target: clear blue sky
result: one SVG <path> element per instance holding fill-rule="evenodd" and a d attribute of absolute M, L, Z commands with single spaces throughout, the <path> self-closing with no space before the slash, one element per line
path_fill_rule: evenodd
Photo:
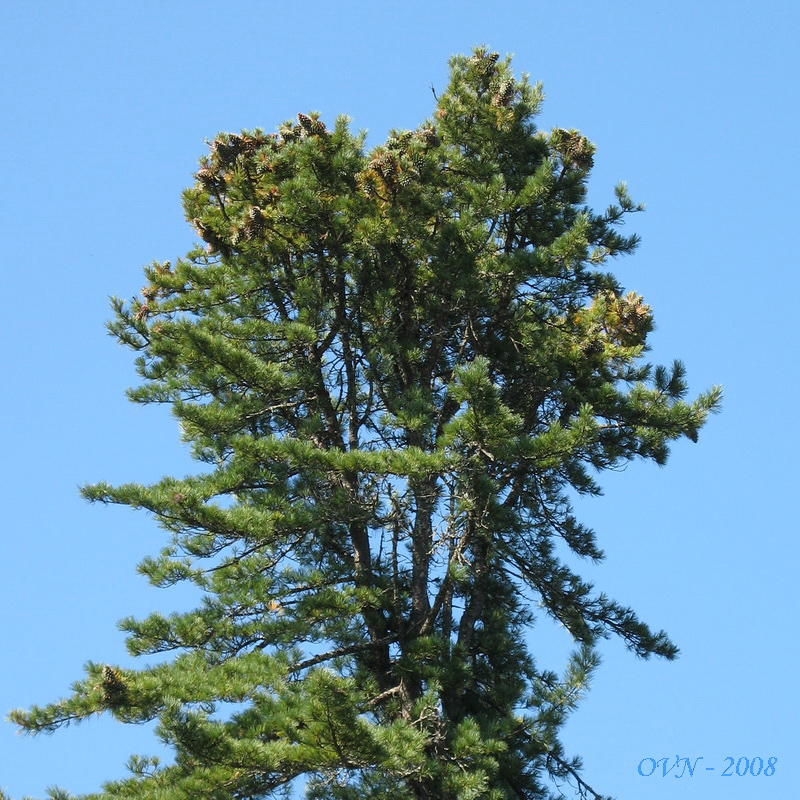
<path fill-rule="evenodd" d="M 320 110 L 327 121 L 346 112 L 376 145 L 391 127 L 415 127 L 432 109 L 431 85 L 444 87 L 448 57 L 484 41 L 544 84 L 547 99 L 539 126 L 577 127 L 598 145 L 591 202 L 604 208 L 620 178 L 649 209 L 630 223 L 644 237 L 639 253 L 617 264 L 624 285 L 643 294 L 656 313 L 653 361 L 685 360 L 693 392 L 721 382 L 726 390 L 723 413 L 709 422 L 698 445 L 680 444 L 665 469 L 640 463 L 603 479 L 606 496 L 580 504 L 582 519 L 596 528 L 608 560 L 584 571 L 604 590 L 671 635 L 683 652 L 677 663 L 639 662 L 618 642 L 608 641 L 594 688 L 564 733 L 568 751 L 583 755 L 587 781 L 600 791 L 625 798 L 792 797 L 797 783 L 798 717 L 797 478 L 798 328 L 796 308 L 799 153 L 800 6 L 793 2 L 618 2 L 521 0 L 517 2 L 204 2 L 5 0 L 0 9 L 2 244 L 0 275 L 3 348 L 0 579 L 0 710 L 49 701 L 65 694 L 86 660 L 130 664 L 116 622 L 125 615 L 187 606 L 188 594 L 153 590 L 134 571 L 139 558 L 160 548 L 163 533 L 143 514 L 85 505 L 75 487 L 95 480 L 144 482 L 195 470 L 166 411 L 129 405 L 122 392 L 135 381 L 131 356 L 103 333 L 110 294 L 134 295 L 142 283 L 141 264 L 180 256 L 195 240 L 178 202 L 207 140 L 220 130 L 276 126 L 299 111 Z M 158 751 L 150 732 L 101 719 L 44 738 L 23 738 L 7 723 L 0 723 L 0 785 L 16 799 L 56 783 L 77 792 L 96 790 L 103 779 L 123 776 L 127 754 Z M 637 775 L 642 758 L 704 757 L 693 779 Z M 774 777 L 721 777 L 727 757 L 778 757 Z M 566 643 L 544 620 L 532 638 L 539 663 L 559 670 Z"/>

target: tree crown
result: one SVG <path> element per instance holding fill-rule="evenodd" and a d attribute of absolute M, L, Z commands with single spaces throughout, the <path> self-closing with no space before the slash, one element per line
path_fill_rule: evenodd
<path fill-rule="evenodd" d="M 115 298 L 111 333 L 135 351 L 142 383 L 128 393 L 135 403 L 169 403 L 196 458 L 208 466 L 200 475 L 145 486 L 96 484 L 82 490 L 89 500 L 146 508 L 172 536 L 167 548 L 138 567 L 156 587 L 190 580 L 204 593 L 193 612 L 122 620 L 131 654 L 173 653 L 170 661 L 138 670 L 91 663 L 66 700 L 11 715 L 26 731 L 46 731 L 106 710 L 126 723 L 159 719 L 159 734 L 176 752 L 172 765 L 133 757 L 133 778 L 108 784 L 101 797 L 273 797 L 302 779 L 311 798 L 536 798 L 554 796 L 563 781 L 596 798 L 560 745 L 558 732 L 597 663 L 596 640 L 614 634 L 638 655 L 673 658 L 677 651 L 664 632 L 653 632 L 628 608 L 598 593 L 556 555 L 558 540 L 581 558 L 602 559 L 594 533 L 572 514 L 571 493 L 599 494 L 598 473 L 638 457 L 664 464 L 671 441 L 696 434 L 720 400 L 718 388 L 689 401 L 683 366 L 654 367 L 642 360 L 653 323 L 650 308 L 637 293 L 626 293 L 606 267 L 612 258 L 632 252 L 639 240 L 618 230 L 626 216 L 639 210 L 621 184 L 614 203 L 600 214 L 584 205 L 595 147 L 576 130 L 538 131 L 534 122 L 543 94 L 496 54 L 480 48 L 451 60 L 450 82 L 431 117 L 413 131 L 396 131 L 368 153 L 343 116 L 329 130 L 316 114 L 299 114 L 272 135 L 257 130 L 217 136 L 183 199 L 186 213 L 204 243 L 175 264 L 156 262 L 145 269 L 147 283 L 131 304 Z M 534 619 L 531 599 L 569 631 L 578 646 L 562 678 L 537 667 L 524 636 Z"/>

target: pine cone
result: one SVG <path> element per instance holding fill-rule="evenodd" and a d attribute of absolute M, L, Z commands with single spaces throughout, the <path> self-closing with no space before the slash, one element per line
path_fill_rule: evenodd
<path fill-rule="evenodd" d="M 362 192 L 368 197 L 373 198 L 377 195 L 377 188 L 375 184 L 374 179 L 371 174 L 368 174 L 360 180 Z"/>
<path fill-rule="evenodd" d="M 384 151 L 377 154 L 370 163 L 370 168 L 374 170 L 386 180 L 393 180 L 397 174 L 398 170 L 398 165 L 397 158 L 390 152 Z"/>
<path fill-rule="evenodd" d="M 506 107 L 510 105 L 513 100 L 516 93 L 516 87 L 514 79 L 508 79 L 501 82 L 496 93 L 492 96 L 492 104 L 496 107 Z"/>
<path fill-rule="evenodd" d="M 495 52 L 488 53 L 478 52 L 470 60 L 475 67 L 478 74 L 484 81 L 497 74 L 497 69 L 496 65 L 499 58 L 499 53 Z"/>
<path fill-rule="evenodd" d="M 490 67 L 495 65 L 499 59 L 499 52 L 494 52 L 486 53 L 482 48 L 471 57 L 470 61 L 473 65 L 483 67 L 489 66 Z"/>
<path fill-rule="evenodd" d="M 630 291 L 626 296 L 618 301 L 618 311 L 620 319 L 620 330 L 629 339 L 638 339 L 641 335 L 649 332 L 652 328 L 652 316 L 651 307 L 643 302 L 642 296 Z"/>
<path fill-rule="evenodd" d="M 440 144 L 440 140 L 434 128 L 424 128 L 418 132 L 418 138 L 428 147 L 435 147 Z"/>
<path fill-rule="evenodd" d="M 297 116 L 302 134 L 308 136 L 319 136 L 327 133 L 325 124 L 316 117 L 316 115 L 312 117 L 298 112 Z"/>
<path fill-rule="evenodd" d="M 398 163 L 396 158 L 392 155 L 387 153 L 382 160 L 381 167 L 383 173 L 387 179 L 394 179 L 398 173 Z"/>
<path fill-rule="evenodd" d="M 240 139 L 232 135 L 225 137 L 220 136 L 214 139 L 212 143 L 212 149 L 221 164 L 226 165 L 230 165 L 234 163 L 238 155 L 239 151 L 235 144 L 231 140 L 235 138 Z"/>
<path fill-rule="evenodd" d="M 413 133 L 409 131 L 405 131 L 398 133 L 394 133 L 387 141 L 387 148 L 394 151 L 401 151 L 407 148 L 413 136 Z"/>
<path fill-rule="evenodd" d="M 589 170 L 593 165 L 593 156 L 595 149 L 589 140 L 576 130 L 568 130 L 557 128 L 551 133 L 551 145 L 562 157 L 564 163 L 582 170 Z"/>
<path fill-rule="evenodd" d="M 302 113 L 298 113 L 297 116 L 300 125 L 303 130 L 307 133 L 311 133 L 313 129 L 314 125 L 314 121 L 308 116 Z"/>
<path fill-rule="evenodd" d="M 257 206 L 252 206 L 249 210 L 244 225 L 244 232 L 246 237 L 252 241 L 263 233 L 265 229 L 265 219 L 262 210 Z"/>
<path fill-rule="evenodd" d="M 120 672 L 107 665 L 103 667 L 100 687 L 103 697 L 104 703 L 109 707 L 116 707 L 122 704 L 127 700 L 128 694 L 128 688 Z"/>
<path fill-rule="evenodd" d="M 244 134 L 239 138 L 241 143 L 241 152 L 251 154 L 257 151 L 265 142 L 263 137 L 255 137 L 249 134 Z"/>
<path fill-rule="evenodd" d="M 299 126 L 295 126 L 290 123 L 285 123 L 279 127 L 279 132 L 282 142 L 289 142 L 299 139 L 301 129 Z"/>
<path fill-rule="evenodd" d="M 218 172 L 208 167 L 203 167 L 196 173 L 196 177 L 199 183 L 206 189 L 212 191 L 221 190 L 225 188 L 225 180 Z"/>
<path fill-rule="evenodd" d="M 226 253 L 228 249 L 226 245 L 223 241 L 212 228 L 206 225 L 199 218 L 194 218 L 192 221 L 196 228 L 201 238 L 207 243 L 209 253 L 214 253 L 218 252 L 222 254 Z"/>

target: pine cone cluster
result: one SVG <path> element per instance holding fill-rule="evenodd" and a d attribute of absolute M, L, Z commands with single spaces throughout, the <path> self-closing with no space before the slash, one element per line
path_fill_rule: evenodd
<path fill-rule="evenodd" d="M 128 699 L 128 688 L 120 672 L 116 669 L 107 665 L 103 667 L 101 680 L 99 687 L 105 706 L 113 708 L 121 705 Z"/>
<path fill-rule="evenodd" d="M 593 165 L 594 145 L 576 130 L 568 130 L 557 128 L 552 131 L 550 139 L 551 146 L 560 154 L 565 164 L 581 170 L 589 170 Z"/>
<path fill-rule="evenodd" d="M 642 296 L 630 291 L 624 298 L 620 298 L 617 302 L 617 312 L 619 316 L 619 327 L 620 339 L 637 341 L 652 329 L 652 318 L 651 307 L 643 302 Z"/>
<path fill-rule="evenodd" d="M 370 161 L 369 168 L 376 171 L 384 180 L 391 181 L 397 176 L 398 170 L 398 160 L 395 154 L 389 151 L 381 151 Z"/>
<path fill-rule="evenodd" d="M 400 132 L 394 131 L 387 140 L 386 146 L 390 151 L 397 152 L 405 152 L 409 146 L 415 135 L 410 131 L 404 131 Z"/>
<path fill-rule="evenodd" d="M 441 143 L 434 127 L 427 126 L 415 131 L 394 131 L 390 134 L 385 147 L 380 147 L 373 151 L 372 157 L 365 170 L 360 177 L 360 185 L 363 192 L 369 197 L 380 197 L 384 200 L 393 195 L 401 188 L 409 188 L 421 179 L 422 173 L 429 159 L 427 152 Z"/>
<path fill-rule="evenodd" d="M 510 106 L 516 94 L 516 83 L 512 78 L 501 81 L 498 87 L 492 98 L 492 105 L 499 108 Z"/>
<path fill-rule="evenodd" d="M 360 180 L 362 191 L 369 197 L 382 196 L 384 200 L 389 196 L 394 196 L 399 188 L 411 186 L 419 177 L 419 173 L 405 153 L 400 153 L 398 142 L 394 150 L 378 148 L 375 152 Z"/>
<path fill-rule="evenodd" d="M 226 244 L 220 237 L 215 230 L 198 218 L 194 218 L 192 222 L 201 237 L 206 243 L 208 252 L 211 254 L 219 253 L 224 255 L 228 252 L 228 248 Z"/>
<path fill-rule="evenodd" d="M 239 154 L 236 141 L 230 141 L 230 136 L 218 136 L 212 143 L 212 152 L 218 162 L 224 166 L 232 166 L 235 162 Z"/>
<path fill-rule="evenodd" d="M 219 165 L 229 167 L 234 165 L 239 156 L 251 154 L 272 142 L 272 138 L 258 131 L 252 134 L 248 133 L 234 134 L 221 134 L 214 139 L 211 145 L 212 154 Z"/>
<path fill-rule="evenodd" d="M 497 74 L 497 63 L 499 59 L 499 53 L 495 52 L 491 52 L 487 53 L 483 50 L 477 50 L 474 55 L 470 58 L 470 63 L 475 69 L 478 75 L 486 82 Z"/>
<path fill-rule="evenodd" d="M 327 133 L 325 124 L 315 117 L 312 117 L 298 112 L 297 116 L 299 124 L 303 134 L 311 136 L 319 136 Z"/>
<path fill-rule="evenodd" d="M 642 296 L 634 292 L 630 292 L 623 297 L 619 297 L 613 291 L 606 291 L 597 296 L 592 306 L 598 305 L 602 316 L 598 323 L 606 339 L 624 347 L 633 347 L 643 343 L 647 335 L 653 328 L 652 314 L 650 306 L 643 302 Z"/>
<path fill-rule="evenodd" d="M 226 187 L 226 181 L 224 176 L 218 171 L 213 169 L 209 166 L 203 166 L 195 175 L 196 179 L 207 191 L 216 192 L 224 191 Z"/>
<path fill-rule="evenodd" d="M 426 127 L 417 132 L 417 137 L 425 146 L 430 148 L 438 146 L 440 144 L 440 140 L 434 128 L 430 127 Z"/>
<path fill-rule="evenodd" d="M 294 124 L 290 122 L 286 122 L 279 126 L 279 130 L 280 138 L 285 142 L 295 141 L 299 139 L 314 136 L 329 136 L 325 125 L 315 114 L 311 116 L 298 112 L 297 116 L 298 122 Z"/>

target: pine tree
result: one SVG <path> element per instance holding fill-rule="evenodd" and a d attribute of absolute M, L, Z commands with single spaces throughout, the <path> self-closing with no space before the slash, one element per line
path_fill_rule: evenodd
<path fill-rule="evenodd" d="M 594 146 L 576 130 L 536 130 L 541 88 L 513 75 L 509 62 L 481 48 L 451 60 L 450 82 L 431 117 L 415 131 L 396 131 L 369 153 L 343 117 L 329 130 L 315 114 L 299 114 L 271 136 L 259 130 L 217 136 L 183 199 L 186 213 L 204 243 L 175 264 L 149 265 L 140 300 L 113 302 L 112 334 L 136 352 L 141 384 L 129 392 L 135 403 L 169 403 L 203 471 L 187 479 L 165 478 L 153 486 L 95 484 L 82 490 L 88 500 L 147 509 L 171 535 L 169 545 L 138 568 L 158 588 L 189 581 L 203 593 L 202 603 L 192 612 L 122 620 L 131 655 L 172 654 L 161 663 L 137 670 L 93 663 L 66 700 L 11 714 L 25 732 L 46 732 L 105 711 L 128 724 L 158 719 L 158 734 L 174 751 L 174 763 L 133 756 L 130 779 L 107 784 L 98 797 L 216 799 L 285 797 L 302 785 L 308 798 L 463 800 L 557 798 L 565 788 L 598 799 L 558 740 L 561 727 L 589 682 L 600 637 L 617 636 L 638 656 L 673 658 L 677 651 L 664 632 L 654 632 L 630 610 L 596 591 L 558 557 L 559 542 L 581 559 L 602 559 L 594 533 L 574 517 L 571 494 L 599 494 L 598 473 L 639 457 L 664 464 L 671 441 L 696 434 L 721 397 L 717 388 L 689 402 L 682 364 L 656 368 L 642 360 L 653 324 L 650 308 L 604 269 L 610 259 L 634 251 L 638 239 L 618 232 L 626 216 L 640 209 L 619 185 L 616 203 L 600 214 L 584 205 Z M 577 647 L 562 677 L 537 667 L 525 637 L 534 619 L 533 603 L 569 631 Z"/>

